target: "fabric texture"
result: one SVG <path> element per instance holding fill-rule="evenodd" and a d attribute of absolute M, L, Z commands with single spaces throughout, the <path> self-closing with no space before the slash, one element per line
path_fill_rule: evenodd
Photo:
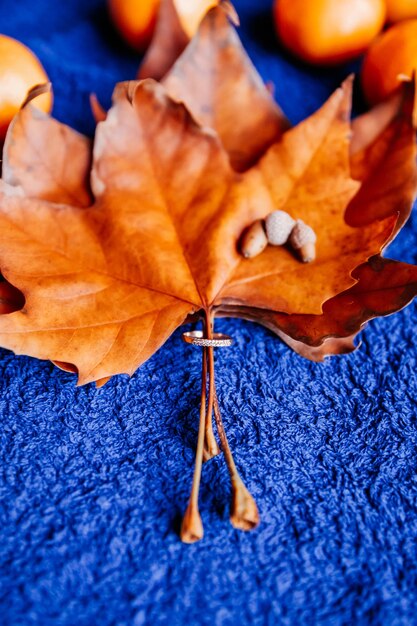
<path fill-rule="evenodd" d="M 277 625 L 361 625 L 406 626 L 417 624 L 417 441 L 416 402 L 417 386 L 416 303 L 396 315 L 370 323 L 362 335 L 362 346 L 356 353 L 314 365 L 296 355 L 264 328 L 236 320 L 220 320 L 216 327 L 236 339 L 233 348 L 216 351 L 219 397 L 230 442 L 243 477 L 258 503 L 263 522 L 252 534 L 235 531 L 228 522 L 229 481 L 223 457 L 216 457 L 204 467 L 201 495 L 201 511 L 205 527 L 205 540 L 189 547 L 178 539 L 179 524 L 189 496 L 197 431 L 201 351 L 183 343 L 180 331 L 130 379 L 117 376 L 99 391 L 92 385 L 77 389 L 73 376 L 56 369 L 52 364 L 0 351 L 0 407 L 0 625 L 7 626 Z M 54 85 L 56 117 L 90 135 L 94 127 L 87 98 L 92 91 L 108 106 L 114 82 L 134 77 L 139 59 L 123 45 L 110 24 L 103 0 L 73 0 L 59 3 L 46 0 L 0 0 L 0 30 L 27 43 L 41 59 Z M 275 82 L 278 101 L 293 123 L 314 112 L 353 67 L 316 71 L 293 60 L 278 48 L 273 32 L 269 0 L 235 0 L 242 23 L 240 34 L 263 78 Z M 417 222 L 414 216 L 391 247 L 390 257 L 417 264 Z"/>

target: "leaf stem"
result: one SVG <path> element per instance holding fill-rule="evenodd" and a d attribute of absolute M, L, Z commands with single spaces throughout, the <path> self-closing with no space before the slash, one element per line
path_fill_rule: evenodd
<path fill-rule="evenodd" d="M 207 375 L 207 348 L 203 348 L 202 359 L 202 376 L 201 397 L 199 427 L 197 445 L 194 474 L 193 479 L 192 488 L 188 505 L 183 518 L 180 534 L 181 540 L 186 543 L 193 543 L 203 538 L 204 531 L 198 505 L 198 500 L 202 468 L 206 418 L 206 397 Z"/>
<path fill-rule="evenodd" d="M 203 457 L 204 463 L 220 453 L 220 450 L 214 435 L 213 428 L 213 416 L 214 394 L 214 379 L 210 374 L 209 379 L 208 402 L 205 425 L 205 443 Z M 212 325 L 213 323 L 209 313 L 206 315 L 205 326 L 206 336 L 208 339 L 212 339 Z M 208 356 L 207 350 L 213 352 L 213 347 L 204 350 L 206 353 L 206 361 Z"/>
<path fill-rule="evenodd" d="M 230 515 L 230 519 L 231 523 L 235 528 L 247 531 L 254 529 L 258 526 L 260 519 L 258 509 L 254 499 L 244 484 L 237 470 L 224 428 L 220 411 L 216 391 L 214 397 L 214 412 L 221 445 L 229 472 L 232 486 L 232 499 Z"/>
<path fill-rule="evenodd" d="M 216 424 L 222 448 L 231 479 L 232 489 L 232 499 L 230 517 L 231 524 L 236 528 L 243 530 L 250 530 L 256 527 L 259 523 L 259 515 L 256 503 L 254 499 L 244 484 L 237 470 L 224 427 L 220 411 L 215 384 L 214 355 L 213 347 L 208 347 L 207 352 L 209 381 L 213 389 L 213 405 Z M 212 338 L 212 324 L 211 320 L 207 324 L 207 334 L 208 338 Z"/>
<path fill-rule="evenodd" d="M 213 346 L 203 347 L 202 360 L 202 375 L 201 398 L 199 426 L 194 474 L 189 502 L 183 518 L 180 535 L 183 542 L 193 543 L 203 538 L 204 532 L 198 505 L 199 491 L 201 479 L 203 459 L 207 460 L 220 452 L 212 429 L 212 415 L 213 411 L 222 448 L 231 479 L 232 491 L 232 499 L 230 515 L 231 524 L 236 528 L 247 531 L 256 527 L 259 523 L 259 515 L 256 502 L 244 484 L 237 470 L 227 438 L 222 420 L 215 386 L 214 353 Z M 205 325 L 207 339 L 213 339 L 213 315 L 207 311 Z M 207 404 L 207 375 L 209 380 L 208 399 Z M 204 456 L 210 452 L 210 456 Z"/>

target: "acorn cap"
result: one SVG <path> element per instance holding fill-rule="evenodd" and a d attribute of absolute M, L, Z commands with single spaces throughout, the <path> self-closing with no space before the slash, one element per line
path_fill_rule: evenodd
<path fill-rule="evenodd" d="M 296 223 L 294 219 L 287 213 L 281 210 L 276 210 L 268 215 L 265 220 L 266 233 L 269 244 L 277 246 L 284 245 L 287 241 Z"/>

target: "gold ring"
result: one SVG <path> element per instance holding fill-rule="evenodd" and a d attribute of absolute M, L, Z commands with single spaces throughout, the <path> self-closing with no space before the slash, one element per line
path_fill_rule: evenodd
<path fill-rule="evenodd" d="M 190 343 L 196 346 L 203 347 L 228 347 L 232 345 L 233 339 L 229 336 L 224 334 L 218 333 L 213 333 L 213 337 L 211 339 L 204 337 L 203 331 L 189 331 L 183 333 L 182 338 L 186 343 Z"/>

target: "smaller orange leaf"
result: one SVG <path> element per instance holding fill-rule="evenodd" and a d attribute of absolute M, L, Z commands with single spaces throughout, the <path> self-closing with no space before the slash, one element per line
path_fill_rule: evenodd
<path fill-rule="evenodd" d="M 375 146 L 383 133 L 397 115 L 401 107 L 403 99 L 403 90 L 401 87 L 396 94 L 389 99 L 375 106 L 370 110 L 360 115 L 352 121 L 352 137 L 350 145 L 350 149 L 352 166 L 352 172 L 355 178 L 362 181 L 366 176 L 367 172 L 372 169 L 374 157 L 369 165 L 369 158 L 375 150 L 371 148 Z"/>
<path fill-rule="evenodd" d="M 202 126 L 207 126 L 216 130 L 230 158 L 233 167 L 240 171 L 247 169 L 289 128 L 290 124 L 276 103 L 250 60 L 224 10 L 220 6 L 210 10 L 202 22 L 198 32 L 171 70 L 164 78 L 163 83 L 171 97 L 186 104 L 187 108 Z"/>
<path fill-rule="evenodd" d="M 393 215 L 399 217 L 392 237 L 397 234 L 410 215 L 417 182 L 416 160 L 417 154 L 413 118 L 415 94 L 415 83 L 404 83 L 399 94 L 386 105 L 385 113 L 391 113 L 384 121 L 388 123 L 374 139 L 355 153 L 351 162 L 353 176 L 364 180 L 359 191 L 347 208 L 345 218 L 347 223 L 357 228 Z M 369 120 L 373 126 L 374 120 L 371 112 L 364 119 L 357 122 L 363 126 Z M 378 110 L 375 114 L 380 122 Z"/>
<path fill-rule="evenodd" d="M 283 315 L 265 311 L 260 319 L 257 315 L 256 320 L 274 331 L 298 352 L 316 361 L 317 352 L 303 352 L 303 345 L 316 349 L 322 347 L 319 360 L 328 354 L 334 354 L 333 348 L 329 352 L 327 342 L 330 338 L 347 340 L 350 344 L 353 338 L 361 329 L 366 322 L 376 317 L 389 315 L 405 307 L 417 294 L 417 267 L 377 256 L 355 270 L 353 275 L 358 282 L 348 290 L 327 301 L 323 306 L 323 315 Z M 246 311 L 243 316 L 248 319 L 255 319 L 252 311 Z M 301 350 L 294 342 L 299 342 Z M 345 346 L 343 342 L 335 345 Z"/>

